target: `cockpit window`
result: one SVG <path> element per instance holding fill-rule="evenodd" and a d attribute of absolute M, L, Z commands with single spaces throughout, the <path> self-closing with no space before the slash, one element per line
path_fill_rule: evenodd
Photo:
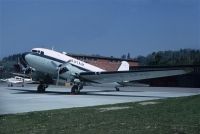
<path fill-rule="evenodd" d="M 44 52 L 39 50 L 32 50 L 33 53 L 37 53 L 43 55 L 44 55 Z"/>
<path fill-rule="evenodd" d="M 41 51 L 41 55 L 44 55 L 44 53 L 45 52 Z"/>
<path fill-rule="evenodd" d="M 31 51 L 37 53 L 37 50 L 33 50 Z"/>

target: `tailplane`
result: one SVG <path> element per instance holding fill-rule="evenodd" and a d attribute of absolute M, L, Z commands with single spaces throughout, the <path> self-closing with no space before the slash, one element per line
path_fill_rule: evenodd
<path fill-rule="evenodd" d="M 122 61 L 120 67 L 119 66 L 118 71 L 129 71 L 129 63 L 126 61 Z"/>

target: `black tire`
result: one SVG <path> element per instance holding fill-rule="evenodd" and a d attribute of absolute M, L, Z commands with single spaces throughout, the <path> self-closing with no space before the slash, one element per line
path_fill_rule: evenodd
<path fill-rule="evenodd" d="M 117 86 L 116 89 L 115 87 L 116 91 L 120 91 L 120 90 Z"/>
<path fill-rule="evenodd" d="M 78 94 L 79 93 L 78 86 L 79 85 L 74 85 L 71 89 L 71 93 L 74 94 Z"/>
<path fill-rule="evenodd" d="M 81 90 L 83 89 L 83 85 L 81 83 L 79 86 L 79 93 L 80 91 Z"/>
<path fill-rule="evenodd" d="M 40 93 L 42 88 L 41 85 L 42 87 L 41 83 L 39 86 L 38 84 L 37 91 L 39 93 Z"/>
<path fill-rule="evenodd" d="M 42 92 L 43 94 L 45 92 L 46 86 L 43 85 Z"/>
<path fill-rule="evenodd" d="M 45 92 L 46 86 L 43 84 L 39 84 L 37 88 L 37 92 L 41 93 Z"/>

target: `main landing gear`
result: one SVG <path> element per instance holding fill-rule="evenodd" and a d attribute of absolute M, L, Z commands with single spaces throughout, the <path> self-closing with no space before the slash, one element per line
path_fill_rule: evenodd
<path fill-rule="evenodd" d="M 72 83 L 73 87 L 72 85 L 71 92 L 73 94 L 79 94 L 81 89 L 83 89 L 83 83 L 78 79 L 74 79 Z"/>
<path fill-rule="evenodd" d="M 119 87 L 115 87 L 116 91 L 120 91 Z"/>
<path fill-rule="evenodd" d="M 81 89 L 83 89 L 83 85 L 81 84 L 74 84 L 71 89 L 71 93 L 74 94 L 79 94 Z"/>
<path fill-rule="evenodd" d="M 10 83 L 9 82 L 8 87 L 13 87 L 13 85 L 14 84 Z"/>
<path fill-rule="evenodd" d="M 47 83 L 46 85 L 43 81 L 40 81 L 40 83 L 37 88 L 37 92 L 40 93 L 44 93 L 47 87 L 48 87 Z"/>

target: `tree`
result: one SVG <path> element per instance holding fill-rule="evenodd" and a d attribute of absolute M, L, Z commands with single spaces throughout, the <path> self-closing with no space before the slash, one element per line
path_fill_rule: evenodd
<path fill-rule="evenodd" d="M 143 57 L 140 56 L 136 59 L 143 65 L 161 65 L 165 66 L 172 65 L 200 65 L 200 50 L 190 49 L 181 49 L 178 51 L 166 51 L 152 52 L 154 53 L 147 55 L 149 56 Z"/>
<path fill-rule="evenodd" d="M 127 59 L 128 59 L 132 58 L 130 57 L 130 53 L 127 54 Z"/>
<path fill-rule="evenodd" d="M 122 59 L 126 59 L 126 55 L 124 53 L 121 57 Z"/>

